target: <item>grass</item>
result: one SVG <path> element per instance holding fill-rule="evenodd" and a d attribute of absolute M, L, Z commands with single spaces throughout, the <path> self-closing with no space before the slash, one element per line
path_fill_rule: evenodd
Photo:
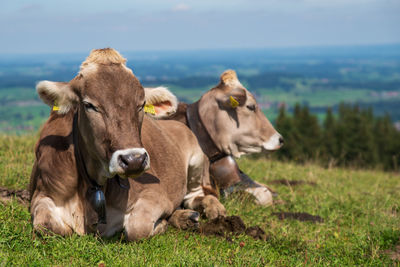
<path fill-rule="evenodd" d="M 263 159 L 254 160 L 246 158 L 239 160 L 240 165 L 250 176 L 269 185 L 279 192 L 277 199 L 284 203 L 270 207 L 261 207 L 253 204 L 251 197 L 239 193 L 223 200 L 229 215 L 239 215 L 248 226 L 257 225 L 263 228 L 269 237 L 267 241 L 257 241 L 243 235 L 234 237 L 231 243 L 222 238 L 200 235 L 193 232 L 179 231 L 170 227 L 167 233 L 136 243 L 127 243 L 120 234 L 110 239 L 104 239 L 91 235 L 65 237 L 55 236 L 40 238 L 33 235 L 28 209 L 16 201 L 0 204 L 0 265 L 35 266 L 64 265 L 92 266 L 104 262 L 106 266 L 131 265 L 153 265 L 157 266 L 174 265 L 210 265 L 283 266 L 318 265 L 346 266 L 351 265 L 378 266 L 400 264 L 391 260 L 383 251 L 391 249 L 400 241 L 400 178 L 398 174 L 369 171 L 342 169 L 325 169 L 312 164 L 302 166 Z M 27 186 L 34 157 L 33 150 L 36 136 L 0 136 L 0 185 L 15 188 L 23 188 Z M 321 223 L 305 222 L 294 220 L 280 220 L 272 214 L 281 211 L 305 212 L 322 217 L 325 221 Z M 317 183 L 292 186 L 275 184 L 270 181 L 278 179 L 298 180 Z M 239 242 L 244 242 L 244 247 L 239 246 Z"/>
<path fill-rule="evenodd" d="M 17 134 L 25 133 L 27 131 L 37 131 L 38 129 L 48 117 L 50 110 L 51 109 L 40 100 L 34 88 L 21 88 L 17 87 L 15 88 L 0 88 L 0 133 Z"/>
<path fill-rule="evenodd" d="M 295 91 L 295 90 L 288 92 L 279 89 L 275 90 L 265 89 L 259 89 L 261 96 L 259 101 L 279 102 L 283 102 L 290 106 L 293 106 L 297 103 L 302 103 L 305 101 L 312 107 L 328 107 L 336 105 L 342 102 L 346 102 L 353 103 L 361 101 L 370 102 L 376 101 L 376 97 L 371 97 L 371 90 L 357 89 L 344 88 L 340 88 L 329 90 L 312 90 L 307 87 L 307 91 Z"/>

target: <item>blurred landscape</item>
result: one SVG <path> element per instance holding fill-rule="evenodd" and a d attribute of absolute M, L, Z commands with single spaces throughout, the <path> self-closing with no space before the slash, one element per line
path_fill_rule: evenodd
<path fill-rule="evenodd" d="M 225 69 L 233 69 L 237 71 L 240 80 L 256 97 L 262 109 L 271 121 L 275 122 L 280 107 L 284 106 L 290 114 L 297 103 L 308 107 L 311 113 L 316 115 L 321 123 L 329 106 L 337 114 L 340 103 L 358 104 L 363 109 L 372 108 L 376 116 L 389 115 L 398 129 L 400 128 L 400 45 L 390 45 L 286 48 L 239 50 L 154 51 L 121 52 L 128 60 L 128 65 L 138 77 L 144 86 L 167 86 L 183 101 L 191 103 L 199 99 L 201 95 L 219 82 L 219 76 Z M 48 116 L 50 109 L 39 100 L 35 91 L 35 84 L 41 80 L 68 81 L 76 75 L 80 64 L 89 52 L 80 54 L 14 54 L 0 55 L 0 132 L 21 134 L 27 131 L 36 131 Z"/>
<path fill-rule="evenodd" d="M 0 14 L 0 266 L 122 266 L 165 265 L 226 266 L 400 266 L 400 0 L 348 0 L 326 1 L 317 0 L 247 1 L 178 0 L 126 1 L 78 1 L 25 0 L 21 1 L 3 1 Z M 166 86 L 183 102 L 194 103 L 204 93 L 219 83 L 220 75 L 227 69 L 235 69 L 242 84 L 254 94 L 262 110 L 284 138 L 284 147 L 273 153 L 260 153 L 236 159 L 240 169 L 253 179 L 277 193 L 271 206 L 256 205 L 252 195 L 239 191 L 220 198 L 229 215 L 240 216 L 248 229 L 258 227 L 264 233 L 262 238 L 254 239 L 246 234 L 222 233 L 208 236 L 202 231 L 185 231 L 169 227 L 167 233 L 137 242 L 127 242 L 124 233 L 117 233 L 113 238 L 102 238 L 98 234 L 62 236 L 34 234 L 29 206 L 29 180 L 37 153 L 34 149 L 40 128 L 49 116 L 50 108 L 39 99 L 34 86 L 41 80 L 68 81 L 75 77 L 81 64 L 93 48 L 115 48 L 128 60 L 127 64 L 145 87 Z M 207 221 L 201 218 L 201 225 Z"/>

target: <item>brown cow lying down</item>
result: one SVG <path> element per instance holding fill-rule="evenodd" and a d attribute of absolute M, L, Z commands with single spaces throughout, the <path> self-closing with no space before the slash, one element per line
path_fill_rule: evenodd
<path fill-rule="evenodd" d="M 196 135 L 202 149 L 209 159 L 210 163 L 210 172 L 212 179 L 216 185 L 223 193 L 227 194 L 235 189 L 244 190 L 255 196 L 256 203 L 262 205 L 272 205 L 272 194 L 267 187 L 254 181 L 239 169 L 233 157 L 239 157 L 246 154 L 278 150 L 283 144 L 283 138 L 274 128 L 259 107 L 254 97 L 239 81 L 234 70 L 227 70 L 221 76 L 220 83 L 202 96 L 200 100 L 192 104 L 179 103 L 178 109 L 176 113 L 166 118 L 180 121 L 186 124 Z"/>
<path fill-rule="evenodd" d="M 32 171 L 30 189 L 32 198 L 30 210 L 35 230 L 67 235 L 74 233 L 83 234 L 96 231 L 105 236 L 110 236 L 118 231 L 125 230 L 128 240 L 137 240 L 165 231 L 168 219 L 175 226 L 183 228 L 196 224 L 198 213 L 190 210 L 176 210 L 184 200 L 185 207 L 204 211 L 207 217 L 212 218 L 225 214 L 225 210 L 214 195 L 204 195 L 201 182 L 208 179 L 208 163 L 192 132 L 184 124 L 174 121 L 158 121 L 144 115 L 145 91 L 130 69 L 125 66 L 126 61 L 116 50 L 109 49 L 93 50 L 81 67 L 79 74 L 68 83 L 43 81 L 37 85 L 37 90 L 42 100 L 54 108 L 42 130 L 36 148 L 36 160 Z M 170 105 L 163 104 L 164 115 L 174 111 L 172 101 L 168 101 Z"/>

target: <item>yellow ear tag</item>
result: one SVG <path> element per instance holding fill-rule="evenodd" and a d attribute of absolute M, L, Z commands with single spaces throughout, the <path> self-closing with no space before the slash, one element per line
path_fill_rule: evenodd
<path fill-rule="evenodd" d="M 239 107 L 239 103 L 234 97 L 230 96 L 230 103 L 232 108 L 236 108 L 238 105 Z"/>
<path fill-rule="evenodd" d="M 61 109 L 59 107 L 57 103 L 58 102 L 54 102 L 54 105 L 52 109 L 53 111 L 57 111 Z"/>
<path fill-rule="evenodd" d="M 147 104 L 144 106 L 144 112 L 149 113 L 153 115 L 156 115 L 156 112 L 154 106 L 155 105 Z"/>

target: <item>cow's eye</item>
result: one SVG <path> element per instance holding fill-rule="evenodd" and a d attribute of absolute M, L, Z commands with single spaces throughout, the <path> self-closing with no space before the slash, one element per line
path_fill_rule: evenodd
<path fill-rule="evenodd" d="M 86 101 L 83 101 L 83 105 L 84 105 L 86 111 L 93 111 L 98 112 L 98 109 L 92 104 Z"/>
<path fill-rule="evenodd" d="M 249 110 L 254 111 L 256 110 L 256 106 L 254 105 L 248 105 L 246 106 Z"/>
<path fill-rule="evenodd" d="M 143 110 L 146 104 L 146 101 L 144 101 L 144 103 L 140 106 L 139 106 L 138 110 L 139 112 Z"/>

